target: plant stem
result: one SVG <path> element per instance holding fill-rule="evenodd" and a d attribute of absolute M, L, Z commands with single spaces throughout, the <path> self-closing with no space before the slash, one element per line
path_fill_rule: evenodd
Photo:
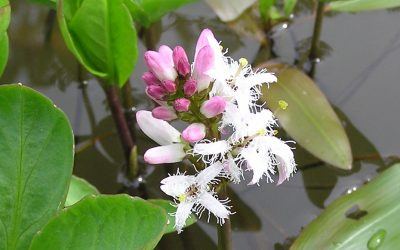
<path fill-rule="evenodd" d="M 322 28 L 322 24 L 324 13 L 324 7 L 325 3 L 321 1 L 318 0 L 317 3 L 316 17 L 315 18 L 314 29 L 312 38 L 310 51 L 309 55 L 309 59 L 311 62 L 311 68 L 309 74 L 312 78 L 314 76 L 315 72 L 315 67 L 319 56 L 319 52 L 320 38 Z"/>
<path fill-rule="evenodd" d="M 108 104 L 110 108 L 119 136 L 121 142 L 123 147 L 126 162 L 129 166 L 130 161 L 130 157 L 131 151 L 135 144 L 133 140 L 124 112 L 123 108 L 120 101 L 119 94 L 119 87 L 111 85 L 106 85 L 104 88 L 107 98 Z"/>
<path fill-rule="evenodd" d="M 232 248 L 232 234 L 231 223 L 230 218 L 226 218 L 224 223 L 223 225 L 219 225 L 217 226 L 218 234 L 218 249 L 221 250 L 231 250 Z M 223 200 L 227 198 L 227 183 L 223 183 L 220 190 L 219 191 L 219 198 Z"/>

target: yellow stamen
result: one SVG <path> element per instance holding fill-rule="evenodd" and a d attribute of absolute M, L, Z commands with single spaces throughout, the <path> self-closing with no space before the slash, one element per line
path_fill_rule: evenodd
<path fill-rule="evenodd" d="M 219 45 L 220 50 L 222 51 L 223 50 L 223 46 L 221 45 Z"/>
<path fill-rule="evenodd" d="M 279 100 L 278 102 L 279 106 L 282 110 L 286 110 L 288 106 L 288 103 L 287 102 L 283 100 Z"/>
<path fill-rule="evenodd" d="M 263 136 L 267 134 L 267 130 L 263 128 L 264 129 L 261 129 L 257 131 L 257 135 Z"/>
<path fill-rule="evenodd" d="M 243 68 L 248 65 L 248 60 L 245 58 L 240 58 L 239 61 L 240 66 Z"/>
<path fill-rule="evenodd" d="M 179 202 L 184 202 L 185 201 L 187 197 L 186 194 L 181 194 L 183 195 L 179 195 L 178 198 Z"/>
<path fill-rule="evenodd" d="M 273 130 L 273 135 L 277 135 L 278 134 L 278 130 Z"/>

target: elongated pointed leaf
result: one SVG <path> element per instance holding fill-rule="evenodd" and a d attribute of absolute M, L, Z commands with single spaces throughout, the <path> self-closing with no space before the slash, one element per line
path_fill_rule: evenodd
<path fill-rule="evenodd" d="M 299 237 L 291 247 L 292 250 L 303 249 L 397 249 L 400 244 L 400 236 L 399 238 L 400 225 L 398 222 L 400 218 L 400 181 L 400 164 L 396 164 L 383 172 L 377 177 L 369 183 L 352 193 L 338 199 L 328 206 L 326 210 L 315 220 L 303 230 Z"/>
<path fill-rule="evenodd" d="M 167 0 L 169 1 L 163 0 L 123 0 L 130 11 L 133 19 L 139 24 L 145 27 L 149 27 L 153 23 L 159 21 L 163 16 L 169 12 L 173 11 L 186 4 L 191 3 L 197 0 Z"/>
<path fill-rule="evenodd" d="M 163 209 L 146 201 L 139 198 L 135 198 L 125 195 L 114 195 L 112 196 L 103 195 L 94 197 L 89 196 L 72 206 L 63 210 L 60 214 L 50 221 L 40 233 L 35 236 L 30 249 L 32 250 L 55 249 L 61 250 L 66 249 L 100 249 L 104 250 L 127 249 L 153 249 L 156 245 L 162 236 L 167 222 L 166 212 Z"/>
<path fill-rule="evenodd" d="M 57 108 L 50 100 L 33 90 L 17 84 L 0 86 L 0 218 L 2 226 L 0 232 L 0 249 L 28 249 L 29 244 L 35 233 L 43 227 L 52 216 L 56 213 L 57 209 L 63 206 L 73 165 L 73 139 L 71 127 L 65 114 Z"/>
<path fill-rule="evenodd" d="M 171 201 L 160 199 L 152 199 L 147 201 L 162 208 L 166 211 L 168 218 L 168 220 L 166 228 L 164 233 L 167 234 L 167 233 L 176 232 L 175 227 L 174 229 L 175 221 L 175 217 L 171 215 L 171 214 L 175 213 L 177 209 L 173 206 Z M 193 224 L 197 221 L 194 215 L 193 215 L 187 219 L 185 227 L 187 227 Z"/>
<path fill-rule="evenodd" d="M 130 13 L 122 0 L 58 0 L 58 18 L 62 34 L 69 49 L 86 69 L 93 74 L 104 79 L 108 83 L 123 86 L 126 81 L 132 72 L 137 59 L 137 40 L 136 31 Z"/>
<path fill-rule="evenodd" d="M 7 31 L 10 21 L 10 11 L 11 13 L 10 6 L 8 0 L 0 0 L 0 76 L 1 76 L 4 70 L 8 60 L 9 50 L 9 43 L 8 38 Z"/>
<path fill-rule="evenodd" d="M 95 195 L 99 194 L 99 192 L 96 187 L 95 187 L 85 180 L 81 178 L 74 176 L 72 176 L 67 196 L 65 203 L 65 206 L 71 206 L 85 197 L 89 195 Z"/>
<path fill-rule="evenodd" d="M 400 6 L 400 0 L 343 0 L 341 1 L 336 1 L 329 4 L 328 9 L 334 11 L 353 12 L 368 11 L 373 10 L 398 7 Z"/>
<path fill-rule="evenodd" d="M 336 167 L 344 169 L 351 169 L 352 165 L 352 157 L 351 150 L 348 138 L 337 116 L 326 98 L 316 85 L 313 80 L 297 69 L 291 68 L 285 68 L 278 72 L 278 82 L 271 84 L 269 88 L 264 88 L 263 91 L 265 100 L 270 108 L 275 114 L 280 124 L 293 139 L 304 148 L 318 158 Z"/>

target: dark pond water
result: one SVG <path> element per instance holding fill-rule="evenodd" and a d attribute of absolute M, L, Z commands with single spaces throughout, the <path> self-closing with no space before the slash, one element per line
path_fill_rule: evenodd
<path fill-rule="evenodd" d="M 234 233 L 233 237 L 235 249 L 285 249 L 288 242 L 299 233 L 301 229 L 317 216 L 327 204 L 339 196 L 356 188 L 372 178 L 393 159 L 389 156 L 397 154 L 400 147 L 400 100 L 398 96 L 400 92 L 400 13 L 395 11 L 376 11 L 367 13 L 330 15 L 325 18 L 322 33 L 325 53 L 317 67 L 315 78 L 319 86 L 337 108 L 351 140 L 355 160 L 353 172 L 341 172 L 322 164 L 299 148 L 296 153 L 297 163 L 305 169 L 298 172 L 291 181 L 279 186 L 263 183 L 259 186 L 234 185 L 232 198 L 237 214 L 233 216 Z M 88 180 L 95 185 L 104 193 L 118 193 L 122 185 L 118 177 L 123 161 L 122 151 L 106 104 L 103 92 L 96 80 L 87 74 L 83 76 L 88 86 L 83 88 L 78 76 L 79 70 L 78 64 L 66 48 L 55 23 L 50 36 L 48 32 L 49 11 L 47 7 L 30 4 L 22 0 L 12 2 L 12 20 L 10 29 L 11 49 L 9 63 L 0 83 L 21 82 L 49 96 L 68 116 L 75 132 L 78 151 L 75 162 L 75 174 Z M 182 45 L 192 52 L 199 32 L 202 28 L 210 27 L 235 58 L 246 57 L 250 60 L 256 56 L 259 45 L 256 39 L 237 35 L 218 20 L 208 6 L 199 1 L 163 18 L 161 38 L 158 44 Z M 313 19 L 311 11 L 303 0 L 300 9 L 288 29 L 279 29 L 273 35 L 275 43 L 274 51 L 284 61 L 292 63 L 299 53 L 295 51 L 312 35 Z M 160 244 L 160 249 L 211 249 L 215 247 L 216 231 L 213 226 L 201 222 L 179 235 L 167 236 Z M 139 110 L 152 106 L 144 96 L 140 77 L 146 68 L 141 57 L 131 80 L 135 104 Z M 161 196 L 158 183 L 165 174 L 165 169 L 157 168 L 146 179 L 151 197 Z M 139 146 L 143 149 L 151 145 L 143 137 Z M 145 51 L 144 45 L 140 43 L 140 55 Z M 94 145 L 90 145 L 92 137 L 98 139 Z"/>

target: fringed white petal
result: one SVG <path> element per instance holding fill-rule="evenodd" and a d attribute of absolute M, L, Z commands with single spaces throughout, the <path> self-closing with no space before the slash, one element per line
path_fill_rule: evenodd
<path fill-rule="evenodd" d="M 279 174 L 278 186 L 280 184 L 285 180 L 288 179 L 295 170 L 296 166 L 294 159 L 294 155 L 291 148 L 283 141 L 273 136 L 263 136 L 258 139 L 263 141 L 265 146 L 267 146 L 271 153 L 275 155 L 277 159 L 277 162 Z"/>
<path fill-rule="evenodd" d="M 137 112 L 136 116 L 138 125 L 145 134 L 160 145 L 166 145 L 178 142 L 180 142 L 180 132 L 173 127 L 167 122 L 163 120 L 154 118 L 150 111 L 144 111 L 142 110 Z"/>
<path fill-rule="evenodd" d="M 233 158 L 230 154 L 228 154 L 228 158 L 226 162 L 224 164 L 224 170 L 228 175 L 229 179 L 234 183 L 236 184 L 240 183 L 241 179 L 242 175 L 243 177 L 243 172 L 241 168 L 238 166 Z"/>
<path fill-rule="evenodd" d="M 195 183 L 195 177 L 190 175 L 176 174 L 178 175 L 173 175 L 163 179 L 161 182 L 161 190 L 168 195 L 175 197 L 175 198 L 185 193 L 188 188 L 189 187 L 193 184 Z"/>
<path fill-rule="evenodd" d="M 217 162 L 207 167 L 199 173 L 198 174 L 196 178 L 196 182 L 199 186 L 203 187 L 211 183 L 215 180 L 215 178 L 219 176 L 223 168 L 223 164 L 219 162 Z"/>
<path fill-rule="evenodd" d="M 205 192 L 200 195 L 199 200 L 198 202 L 215 216 L 219 219 L 220 224 L 223 224 L 225 219 L 229 218 L 230 212 L 226 205 L 225 205 L 211 194 L 207 192 Z"/>
<path fill-rule="evenodd" d="M 191 211 L 194 205 L 194 202 L 182 202 L 177 206 L 177 210 L 175 214 L 175 227 L 178 233 L 182 232 L 182 228 L 186 225 L 186 221 L 189 217 L 191 213 Z"/>
<path fill-rule="evenodd" d="M 209 142 L 205 142 L 203 141 L 196 144 L 193 149 L 193 153 L 201 155 L 218 155 L 223 154 L 229 151 L 230 147 L 227 141 L 223 140 L 219 140 L 221 141 Z"/>

